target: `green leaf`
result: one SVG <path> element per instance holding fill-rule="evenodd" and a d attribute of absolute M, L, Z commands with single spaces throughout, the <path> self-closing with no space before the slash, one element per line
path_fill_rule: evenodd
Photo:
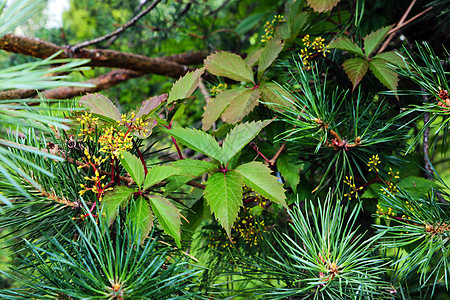
<path fill-rule="evenodd" d="M 206 201 L 203 196 L 195 201 L 195 202 L 190 208 L 187 213 L 186 218 L 189 222 L 183 222 L 181 229 L 182 238 L 183 240 L 187 239 L 192 240 L 192 235 L 199 226 L 207 219 L 211 219 L 211 215 L 209 207 L 206 205 Z"/>
<path fill-rule="evenodd" d="M 171 90 L 169 94 L 168 103 L 169 104 L 175 101 L 180 99 L 184 99 L 192 95 L 192 94 L 198 86 L 200 82 L 200 77 L 204 72 L 206 68 L 201 68 L 191 72 L 189 72 L 179 79 L 174 83 Z"/>
<path fill-rule="evenodd" d="M 125 169 L 130 175 L 140 189 L 144 180 L 144 170 L 142 162 L 135 156 L 128 152 L 123 152 L 120 156 L 120 161 L 122 165 Z"/>
<path fill-rule="evenodd" d="M 204 63 L 208 71 L 213 74 L 218 76 L 222 76 L 238 81 L 249 81 L 254 83 L 253 74 L 252 70 L 245 62 L 241 57 L 235 54 L 226 52 L 216 52 L 205 59 Z"/>
<path fill-rule="evenodd" d="M 369 56 L 381 43 L 386 37 L 388 33 L 391 28 L 391 26 L 386 26 L 388 27 L 383 27 L 378 30 L 367 35 L 364 39 L 364 49 L 366 57 L 370 57 Z"/>
<path fill-rule="evenodd" d="M 157 195 L 150 195 L 149 198 L 151 205 L 152 209 L 158 220 L 161 225 L 166 233 L 174 238 L 176 243 L 179 248 L 181 248 L 180 240 L 181 236 L 180 229 L 181 221 L 180 217 L 181 215 L 176 207 L 167 199 Z"/>
<path fill-rule="evenodd" d="M 167 194 L 174 191 L 181 186 L 201 175 L 219 167 L 215 164 L 209 162 L 201 160 L 185 159 L 177 160 L 170 165 L 183 171 L 183 175 L 177 175 L 172 177 L 168 179 L 168 183 L 165 187 L 165 194 Z M 189 174 L 185 176 L 184 174 Z"/>
<path fill-rule="evenodd" d="M 349 38 L 342 36 L 337 38 L 329 44 L 329 48 L 334 48 L 349 52 L 360 56 L 364 57 L 364 54 L 361 48 L 350 40 Z"/>
<path fill-rule="evenodd" d="M 374 59 L 378 58 L 383 59 L 390 63 L 394 65 L 398 65 L 401 67 L 406 67 L 406 61 L 405 61 L 403 56 L 400 53 L 392 51 L 388 51 L 390 52 L 386 52 L 380 53 L 373 57 L 372 59 Z"/>
<path fill-rule="evenodd" d="M 282 176 L 293 190 L 295 194 L 296 193 L 297 187 L 300 181 L 300 169 L 301 165 L 296 164 L 290 161 L 289 162 L 288 155 L 284 154 L 279 155 L 281 156 L 277 159 L 276 165 L 279 172 L 280 172 Z"/>
<path fill-rule="evenodd" d="M 164 188 L 165 193 L 163 194 L 167 195 L 175 191 L 180 187 L 190 181 L 195 179 L 195 177 L 191 175 L 175 175 L 173 176 L 172 176 L 167 180 L 168 182 L 166 186 Z"/>
<path fill-rule="evenodd" d="M 379 183 L 375 183 L 370 185 L 369 185 L 361 197 L 362 198 L 381 198 L 380 195 L 380 191 L 382 194 L 382 190 L 383 184 Z"/>
<path fill-rule="evenodd" d="M 151 134 L 153 129 L 157 124 L 158 126 L 158 120 L 157 122 L 156 118 L 148 118 L 144 121 L 148 123 L 148 124 L 142 127 L 142 129 L 133 131 L 133 136 L 134 136 L 140 139 L 144 139 L 148 138 Z"/>
<path fill-rule="evenodd" d="M 340 0 L 307 0 L 308 4 L 317 12 L 322 12 L 330 10 L 335 6 L 336 6 L 339 1 Z"/>
<path fill-rule="evenodd" d="M 252 111 L 258 103 L 260 93 L 258 88 L 254 89 L 248 89 L 233 99 L 230 104 L 222 114 L 222 120 L 228 123 L 234 124 L 242 120 L 242 118 Z"/>
<path fill-rule="evenodd" d="M 260 78 L 261 76 L 264 72 L 273 62 L 278 56 L 284 46 L 284 42 L 282 40 L 275 38 L 273 38 L 268 41 L 263 49 L 259 60 L 258 71 L 258 77 Z"/>
<path fill-rule="evenodd" d="M 172 166 L 178 169 L 181 169 L 183 173 L 186 173 L 191 175 L 195 177 L 197 177 L 218 167 L 216 164 L 207 161 L 190 159 L 181 159 L 183 160 L 178 160 L 171 163 L 171 167 Z"/>
<path fill-rule="evenodd" d="M 236 28 L 235 31 L 238 35 L 243 35 L 254 27 L 259 23 L 261 19 L 267 15 L 267 12 L 261 12 L 263 13 L 258 13 L 252 14 L 241 21 Z"/>
<path fill-rule="evenodd" d="M 427 195 L 430 189 L 433 188 L 437 188 L 440 186 L 435 182 L 421 177 L 413 176 L 408 176 L 410 177 L 403 178 L 397 185 L 397 187 L 401 188 L 408 192 L 412 197 L 416 197 L 418 198 L 422 195 Z"/>
<path fill-rule="evenodd" d="M 171 166 L 156 166 L 151 169 L 149 169 L 144 181 L 143 188 L 143 190 L 146 190 L 155 184 L 169 177 L 174 175 L 178 175 L 182 173 L 182 170 L 179 169 Z"/>
<path fill-rule="evenodd" d="M 284 192 L 283 184 L 279 182 L 277 177 L 271 175 L 271 171 L 268 167 L 263 164 L 255 161 L 238 166 L 235 170 L 238 173 L 243 176 L 243 180 L 245 184 L 249 187 L 253 189 L 264 197 L 287 208 L 286 199 Z"/>
<path fill-rule="evenodd" d="M 293 107 L 292 101 L 287 100 L 293 97 L 281 87 L 274 83 L 269 82 L 261 85 L 259 89 L 261 94 L 261 102 L 272 103 L 276 104 L 269 107 L 278 111 L 282 110 L 284 108 L 289 107 Z"/>
<path fill-rule="evenodd" d="M 142 102 L 141 106 L 138 111 L 136 115 L 136 118 L 140 118 L 145 117 L 153 113 L 157 109 L 160 107 L 163 102 L 167 100 L 167 94 L 161 94 L 163 95 L 155 96 L 143 102 Z"/>
<path fill-rule="evenodd" d="M 298 1 L 291 3 L 288 7 L 289 12 L 286 18 L 287 20 L 281 24 L 277 28 L 275 36 L 284 39 L 288 43 L 292 42 L 296 39 L 298 34 L 303 28 L 308 21 L 310 14 L 302 11 L 303 5 Z"/>
<path fill-rule="evenodd" d="M 146 200 L 141 196 L 139 196 L 132 206 L 128 215 L 127 216 L 128 220 L 132 223 L 137 230 L 137 233 L 140 234 L 140 242 L 142 243 L 147 235 L 148 235 L 150 231 L 153 226 L 153 215 L 151 211 L 150 207 Z"/>
<path fill-rule="evenodd" d="M 203 122 L 202 129 L 207 131 L 212 125 L 220 116 L 230 104 L 232 102 L 243 93 L 247 91 L 247 89 L 242 87 L 243 88 L 236 88 L 224 91 L 208 102 L 205 108 L 205 111 L 202 116 L 202 124 Z"/>
<path fill-rule="evenodd" d="M 105 116 L 116 121 L 121 120 L 121 115 L 116 106 L 106 97 L 100 94 L 96 93 L 97 94 L 88 94 L 84 96 L 79 100 L 79 104 L 85 107 L 90 109 L 94 113 L 100 115 Z"/>
<path fill-rule="evenodd" d="M 223 143 L 222 148 L 222 163 L 225 164 L 234 156 L 240 151 L 250 142 L 258 135 L 262 128 L 268 125 L 272 121 L 270 120 L 268 121 L 260 121 L 248 123 L 243 123 L 236 126 L 228 133 Z"/>
<path fill-rule="evenodd" d="M 369 67 L 370 69 L 373 73 L 380 81 L 380 82 L 391 90 L 395 90 L 397 89 L 398 79 L 398 75 L 392 70 L 387 67 L 387 61 L 383 59 L 374 58 L 372 59 L 371 59 L 369 63 Z"/>
<path fill-rule="evenodd" d="M 221 153 L 221 149 L 219 145 L 215 139 L 210 135 L 202 131 L 194 129 L 176 128 L 169 129 L 162 127 L 161 131 L 165 132 L 173 137 L 178 141 L 191 149 L 204 154 L 213 158 L 220 161 Z"/>
<path fill-rule="evenodd" d="M 243 204 L 242 199 L 242 193 L 243 183 L 241 175 L 240 175 L 234 171 L 229 171 L 225 173 L 220 172 L 213 175 L 207 180 L 204 195 L 211 209 L 218 221 L 226 231 L 231 240 L 231 228 L 238 215 L 240 208 Z"/>
<path fill-rule="evenodd" d="M 367 72 L 369 67 L 369 63 L 366 59 L 360 58 L 351 58 L 353 59 L 346 60 L 343 64 L 344 71 L 345 71 L 353 85 L 353 91 Z"/>
<path fill-rule="evenodd" d="M 250 67 L 253 67 L 259 60 L 261 56 L 263 49 L 254 49 L 253 51 L 248 54 L 248 55 L 244 60 L 246 64 Z"/>
<path fill-rule="evenodd" d="M 134 193 L 134 189 L 131 189 L 124 186 L 116 186 L 113 190 L 106 192 L 102 200 L 102 207 L 103 211 L 108 217 L 108 222 L 110 226 L 115 219 L 117 214 L 117 211 L 119 207 L 125 208 Z"/>

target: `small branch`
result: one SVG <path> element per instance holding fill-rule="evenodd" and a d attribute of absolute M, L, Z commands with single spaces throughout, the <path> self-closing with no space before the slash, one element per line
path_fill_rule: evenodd
<path fill-rule="evenodd" d="M 272 159 L 269 160 L 269 164 L 272 165 L 274 165 L 276 162 L 278 158 L 284 149 L 286 145 L 286 143 L 283 143 L 281 147 L 278 150 Z"/>
<path fill-rule="evenodd" d="M 198 183 L 193 181 L 190 181 L 186 184 L 191 186 L 194 187 L 199 188 L 204 190 L 206 187 L 206 185 Z"/>
<path fill-rule="evenodd" d="M 433 180 L 433 175 L 434 173 L 431 164 L 429 156 L 429 135 L 430 133 L 429 126 L 427 126 L 424 131 L 423 134 L 423 145 L 422 149 L 424 158 L 424 167 L 425 171 L 424 178 L 431 180 Z M 425 112 L 424 117 L 424 125 L 422 126 L 426 126 L 429 121 L 429 112 Z M 423 97 L 424 103 L 428 103 L 428 99 L 426 95 L 421 96 Z M 425 92 L 424 88 L 421 88 L 422 92 Z"/>
<path fill-rule="evenodd" d="M 231 1 L 229 0 L 227 0 L 223 2 L 223 4 L 216 9 L 210 12 L 209 15 L 209 16 L 214 15 L 217 13 Z"/>
<path fill-rule="evenodd" d="M 397 32 L 399 30 L 408 24 L 421 16 L 433 8 L 434 7 L 430 7 L 415 16 L 411 18 L 407 21 L 405 22 L 406 17 L 407 17 L 416 1 L 417 0 L 413 0 L 407 9 L 398 23 L 394 28 L 389 31 L 389 36 L 387 39 L 380 48 L 376 54 L 380 53 L 385 50 L 385 49 L 393 38 Z"/>
<path fill-rule="evenodd" d="M 60 157 L 72 164 L 76 165 L 77 166 L 82 166 L 83 169 L 88 168 L 90 166 L 82 162 L 75 160 L 72 158 L 67 156 L 63 153 L 59 151 L 52 151 L 50 152 L 46 149 L 39 149 L 36 147 L 21 144 L 3 139 L 0 138 L 0 145 L 3 146 L 20 150 L 31 151 L 36 152 L 34 151 L 39 151 L 43 153 L 50 153 L 52 154 Z M 131 177 L 127 177 L 119 176 L 119 179 L 124 182 L 128 184 L 132 184 L 134 182 Z M 98 170 L 101 175 L 111 176 L 111 173 L 103 170 Z"/>
<path fill-rule="evenodd" d="M 157 6 L 161 0 L 155 0 L 152 4 L 143 11 L 134 17 L 124 25 L 116 30 L 110 33 L 98 38 L 88 41 L 83 42 L 71 47 L 71 50 L 75 52 L 79 49 L 82 48 L 92 45 L 100 43 L 106 40 L 119 35 L 123 32 L 128 28 L 132 26 L 140 19 L 147 14 Z"/>

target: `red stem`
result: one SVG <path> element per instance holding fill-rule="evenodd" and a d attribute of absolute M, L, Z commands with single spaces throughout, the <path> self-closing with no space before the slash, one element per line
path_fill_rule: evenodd
<path fill-rule="evenodd" d="M 145 177 L 147 175 L 148 171 L 148 170 L 143 157 L 141 152 L 140 152 L 139 148 L 137 148 L 137 152 L 142 164 L 144 168 Z"/>

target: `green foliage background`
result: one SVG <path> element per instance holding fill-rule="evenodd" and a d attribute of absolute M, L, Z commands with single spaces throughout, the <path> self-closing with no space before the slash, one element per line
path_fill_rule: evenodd
<path fill-rule="evenodd" d="M 0 243 L 0 299 L 433 299 L 446 299 L 449 290 L 450 192 L 448 133 L 450 121 L 448 33 L 448 1 L 336 1 L 332 0 L 282 1 L 171 0 L 158 2 L 157 7 L 122 34 L 92 47 L 158 58 L 187 52 L 204 51 L 205 61 L 179 79 L 147 74 L 127 81 L 96 94 L 57 101 L 38 99 L 0 100 Z M 66 47 L 110 33 L 128 21 L 153 1 L 88 0 L 70 1 L 70 9 L 64 12 L 62 28 L 45 28 L 44 1 L 19 0 L 2 8 L 0 35 L 20 29 L 21 33 Z M 45 60 L 1 52 L 0 90 L 27 89 L 44 90 L 61 86 L 89 86 L 83 83 L 114 69 L 102 67 L 86 68 L 87 60 Z M 406 25 L 401 24 L 416 15 L 420 16 Z M 400 21 L 412 3 L 407 19 Z"/>

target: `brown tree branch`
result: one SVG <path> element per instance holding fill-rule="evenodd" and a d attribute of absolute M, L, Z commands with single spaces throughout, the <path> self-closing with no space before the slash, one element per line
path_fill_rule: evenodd
<path fill-rule="evenodd" d="M 385 50 L 385 49 L 393 38 L 397 32 L 399 30 L 405 26 L 409 23 L 413 21 L 427 12 L 433 8 L 431 7 L 430 7 L 418 14 L 411 18 L 407 21 L 405 23 L 405 20 L 412 8 L 416 1 L 417 0 L 412 0 L 409 6 L 398 23 L 394 28 L 389 31 L 389 35 L 385 42 L 383 44 L 378 51 L 377 54 L 380 53 Z"/>
<path fill-rule="evenodd" d="M 119 69 L 89 80 L 86 82 L 96 86 L 89 88 L 79 87 L 62 87 L 44 91 L 43 94 L 47 99 L 65 99 L 75 97 L 87 93 L 91 93 L 100 91 L 116 85 L 133 78 L 148 74 L 153 74 L 157 72 L 138 72 L 130 70 Z M 0 48 L 9 51 L 41 58 L 45 58 L 64 48 L 41 40 L 16 36 L 12 35 L 6 37 L 0 38 Z M 156 59 L 179 65 L 184 68 L 186 67 L 180 65 L 192 65 L 201 64 L 206 56 L 205 52 L 188 52 L 169 56 Z M 34 90 L 15 89 L 17 90 L 4 91 L 0 92 L 0 100 L 13 99 L 35 98 L 38 93 Z M 58 58 L 67 58 L 66 54 L 62 53 Z"/>
<path fill-rule="evenodd" d="M 162 75 L 178 79 L 187 72 L 193 70 L 185 65 L 181 64 L 183 60 L 187 59 L 191 60 L 193 64 L 201 63 L 206 56 L 205 52 L 195 52 L 190 54 L 186 54 L 187 57 L 183 57 L 184 54 L 175 55 L 163 58 L 153 58 L 141 55 L 111 50 L 95 49 L 81 49 L 75 52 L 70 50 L 70 48 L 58 46 L 52 43 L 34 38 L 25 37 L 9 34 L 0 38 L 0 49 L 7 51 L 44 59 L 61 50 L 65 50 L 56 58 L 77 58 L 90 59 L 91 61 L 85 65 L 95 67 L 99 66 L 104 67 L 118 68 L 130 70 L 141 73 Z"/>
<path fill-rule="evenodd" d="M 134 25 L 137 21 L 148 13 L 152 10 L 158 5 L 161 0 L 155 0 L 152 4 L 140 13 L 135 16 L 124 25 L 112 32 L 101 37 L 88 41 L 83 42 L 76 45 L 72 47 L 71 48 L 72 51 L 76 51 L 81 48 L 100 43 L 106 40 L 119 35 L 123 32 L 128 28 Z"/>

